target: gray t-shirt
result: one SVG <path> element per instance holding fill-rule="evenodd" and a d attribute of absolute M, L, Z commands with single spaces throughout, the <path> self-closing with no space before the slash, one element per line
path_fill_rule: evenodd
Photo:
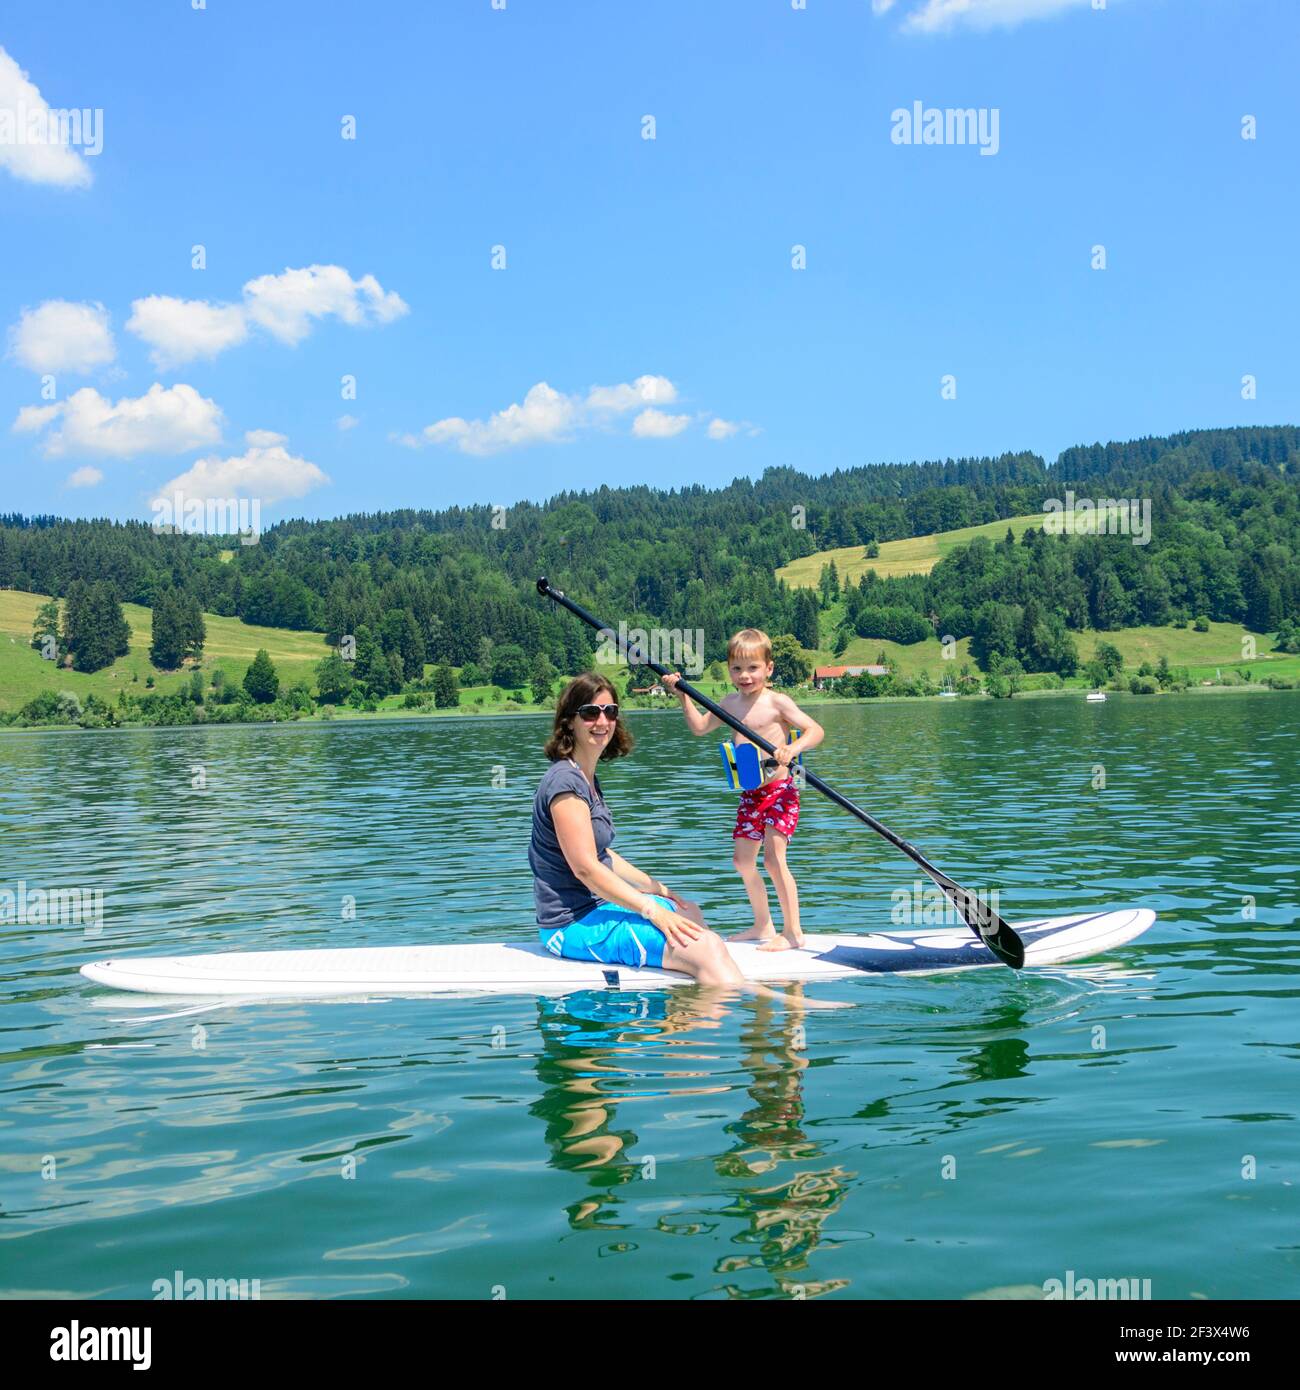
<path fill-rule="evenodd" d="M 528 858 L 534 877 L 534 894 L 538 928 L 559 928 L 567 926 L 597 906 L 600 901 L 572 872 L 559 845 L 551 812 L 551 803 L 558 794 L 571 793 L 580 796 L 589 808 L 597 853 L 601 863 L 610 867 L 609 847 L 615 836 L 611 815 L 599 791 L 599 780 L 594 793 L 584 773 L 572 760 L 562 759 L 552 763 L 543 777 L 534 798 L 532 832 Z"/>

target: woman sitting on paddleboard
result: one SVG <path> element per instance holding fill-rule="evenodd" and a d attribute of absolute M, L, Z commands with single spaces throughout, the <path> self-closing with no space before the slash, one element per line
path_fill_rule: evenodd
<path fill-rule="evenodd" d="M 543 749 L 551 764 L 535 795 L 529 861 L 533 874 L 538 927 L 543 946 L 557 956 L 610 965 L 662 968 L 686 973 L 704 984 L 745 984 L 744 978 L 720 938 L 706 927 L 698 907 L 634 866 L 610 848 L 616 832 L 596 776 L 596 763 L 627 755 L 633 746 L 632 734 L 619 721 L 617 699 L 606 680 L 593 672 L 573 678 L 558 699 L 552 735 Z"/>

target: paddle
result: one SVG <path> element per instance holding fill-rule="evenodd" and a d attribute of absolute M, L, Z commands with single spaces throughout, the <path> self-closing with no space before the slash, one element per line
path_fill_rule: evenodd
<path fill-rule="evenodd" d="M 1001 962 L 1017 970 L 1025 963 L 1025 948 L 1016 931 L 975 894 L 970 893 L 933 865 L 914 847 L 814 774 L 805 770 L 804 780 L 836 804 L 860 820 L 906 855 L 940 887 L 966 923 Z M 557 589 L 543 576 L 537 580 L 538 593 L 553 600 L 619 646 L 634 665 L 644 666 L 662 676 L 673 673 L 619 639 L 618 633 Z M 749 728 L 734 716 L 683 680 L 679 680 L 676 689 L 694 700 L 717 718 L 770 754 L 776 751 L 775 746 Z"/>

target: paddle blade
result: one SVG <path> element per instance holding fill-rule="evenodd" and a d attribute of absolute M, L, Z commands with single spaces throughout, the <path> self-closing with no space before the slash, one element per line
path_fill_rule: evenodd
<path fill-rule="evenodd" d="M 979 896 L 964 889 L 943 875 L 937 875 L 936 880 L 965 922 L 981 939 L 991 952 L 1005 964 L 1015 969 L 1021 969 L 1025 962 L 1025 950 L 1023 942 L 1014 929 Z"/>

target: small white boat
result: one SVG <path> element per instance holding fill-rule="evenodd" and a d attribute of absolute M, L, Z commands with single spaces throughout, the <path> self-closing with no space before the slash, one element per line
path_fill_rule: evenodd
<path fill-rule="evenodd" d="M 1107 698 L 1106 694 L 1098 689 L 1087 693 L 1086 698 L 1086 702 L 1095 703 L 1105 702 Z"/>

